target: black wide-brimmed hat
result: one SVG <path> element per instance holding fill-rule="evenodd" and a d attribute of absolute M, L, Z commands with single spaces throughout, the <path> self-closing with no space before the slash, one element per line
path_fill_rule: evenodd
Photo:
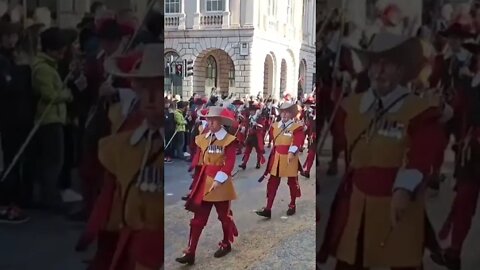
<path fill-rule="evenodd" d="M 466 43 L 462 44 L 462 47 L 466 49 L 468 51 L 473 54 L 479 54 L 480 52 L 480 44 L 471 42 Z"/>
<path fill-rule="evenodd" d="M 475 38 L 475 33 L 471 32 L 468 26 L 463 25 L 459 23 L 454 23 L 444 30 L 439 32 L 439 35 L 445 38 L 453 38 L 466 39 Z"/>

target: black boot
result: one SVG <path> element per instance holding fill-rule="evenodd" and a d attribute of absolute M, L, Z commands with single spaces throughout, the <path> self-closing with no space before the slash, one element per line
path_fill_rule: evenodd
<path fill-rule="evenodd" d="M 244 171 L 246 168 L 246 164 L 242 164 L 238 166 L 240 167 L 239 168 L 243 169 Z"/>
<path fill-rule="evenodd" d="M 183 195 L 181 199 L 184 201 L 187 201 L 189 198 L 190 194 L 188 194 L 184 196 Z"/>
<path fill-rule="evenodd" d="M 337 163 L 335 162 L 330 162 L 329 165 L 329 167 L 327 171 L 327 176 L 335 176 L 337 175 L 338 171 Z"/>
<path fill-rule="evenodd" d="M 214 253 L 214 257 L 216 258 L 220 258 L 225 256 L 229 253 L 231 252 L 231 245 L 229 244 L 224 246 L 222 245 L 220 246 L 218 250 Z"/>
<path fill-rule="evenodd" d="M 305 171 L 301 171 L 303 172 L 300 172 L 300 176 L 301 175 L 306 178 L 309 179 L 310 177 L 310 173 Z"/>
<path fill-rule="evenodd" d="M 264 208 L 261 210 L 257 210 L 256 213 L 257 215 L 268 218 L 269 220 L 271 217 L 271 210 L 268 210 Z"/>
<path fill-rule="evenodd" d="M 291 216 L 295 214 L 296 212 L 296 208 L 295 206 L 291 207 L 289 205 L 289 207 L 286 213 L 287 216 Z"/>
<path fill-rule="evenodd" d="M 260 166 L 260 162 L 257 162 L 256 169 L 260 169 L 261 165 Z"/>
<path fill-rule="evenodd" d="M 183 256 L 175 259 L 178 262 L 182 264 L 190 265 L 194 265 L 195 261 L 195 255 L 193 254 L 183 254 Z"/>

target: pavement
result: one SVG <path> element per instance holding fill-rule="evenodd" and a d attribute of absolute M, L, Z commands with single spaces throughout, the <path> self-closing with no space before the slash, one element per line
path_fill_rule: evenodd
<path fill-rule="evenodd" d="M 313 168 L 310 179 L 299 178 L 302 193 L 302 197 L 297 200 L 297 212 L 294 216 L 286 217 L 286 212 L 289 201 L 289 191 L 286 181 L 282 182 L 279 188 L 272 212 L 272 220 L 264 220 L 253 212 L 265 205 L 266 181 L 258 184 L 257 179 L 264 173 L 264 167 L 255 170 L 256 154 L 252 153 L 247 169 L 238 172 L 234 179 L 237 193 L 239 198 L 232 203 L 234 218 L 239 232 L 239 236 L 232 245 L 232 252 L 220 260 L 212 257 L 218 246 L 218 242 L 223 238 L 220 224 L 213 210 L 208 223 L 201 236 L 197 251 L 195 265 L 187 269 L 223 269 L 227 270 L 246 269 L 258 270 L 275 269 L 306 270 L 315 269 L 315 176 Z M 187 172 L 187 163 L 181 164 L 181 160 L 165 166 L 165 191 L 166 195 L 165 222 L 165 269 L 182 269 L 187 268 L 175 262 L 175 258 L 181 256 L 188 243 L 189 223 L 193 215 L 184 209 L 184 202 L 180 199 L 187 192 L 192 179 Z M 237 167 L 241 162 L 241 156 L 237 156 Z M 306 152 L 300 159 L 305 160 Z"/>
<path fill-rule="evenodd" d="M 438 194 L 430 193 L 427 194 L 427 213 L 431 221 L 435 231 L 438 232 L 450 210 L 454 196 L 455 195 L 452 189 L 454 183 L 452 179 L 453 167 L 453 153 L 449 150 L 445 157 L 445 163 L 442 169 L 447 178 L 442 184 Z M 328 218 L 332 201 L 337 188 L 340 182 L 340 176 L 332 177 L 327 177 L 324 173 L 326 169 L 328 158 L 330 153 L 327 149 L 320 158 L 321 165 L 321 169 L 323 173 L 319 180 L 321 188 L 318 203 L 320 209 L 321 217 L 317 231 L 319 243 L 321 243 Z M 474 216 L 472 227 L 464 245 L 462 257 L 462 270 L 480 270 L 480 215 Z M 446 270 L 446 268 L 435 264 L 429 257 L 429 252 L 427 251 L 424 258 L 424 270 Z M 320 266 L 322 270 L 333 270 L 335 265 L 335 260 L 331 258 L 326 264 Z M 343 164 L 339 168 L 339 172 L 342 172 Z M 318 250 L 321 245 L 317 245 Z M 444 246 L 445 242 L 440 244 Z"/>

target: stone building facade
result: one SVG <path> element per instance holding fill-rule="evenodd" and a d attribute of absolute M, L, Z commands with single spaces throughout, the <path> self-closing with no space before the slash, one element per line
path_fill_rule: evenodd
<path fill-rule="evenodd" d="M 174 94 L 179 94 L 186 98 L 195 93 L 210 95 L 213 87 L 219 92 L 233 94 L 240 97 L 261 94 L 266 97 L 271 96 L 277 98 L 287 92 L 295 96 L 311 92 L 314 83 L 315 67 L 315 0 L 201 0 L 165 0 L 165 58 L 166 68 L 180 64 L 186 59 L 193 60 L 193 76 L 184 78 L 176 74 L 166 74 L 166 90 Z"/>

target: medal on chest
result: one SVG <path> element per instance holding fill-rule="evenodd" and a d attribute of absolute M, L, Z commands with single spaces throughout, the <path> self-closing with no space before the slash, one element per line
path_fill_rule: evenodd
<path fill-rule="evenodd" d="M 208 146 L 206 150 L 208 154 L 224 154 L 224 147 L 216 145 L 211 145 L 209 146 Z"/>
<path fill-rule="evenodd" d="M 161 179 L 160 169 L 157 167 L 151 166 L 147 166 L 143 169 L 143 173 L 139 176 L 137 180 L 136 187 L 139 189 L 143 192 L 150 192 L 152 193 L 161 191 L 163 187 Z"/>
<path fill-rule="evenodd" d="M 384 119 L 383 123 L 381 124 L 379 129 L 378 130 L 377 134 L 381 136 L 398 140 L 401 140 L 404 136 L 405 130 L 405 126 L 404 124 L 397 121 L 393 120 Z"/>

